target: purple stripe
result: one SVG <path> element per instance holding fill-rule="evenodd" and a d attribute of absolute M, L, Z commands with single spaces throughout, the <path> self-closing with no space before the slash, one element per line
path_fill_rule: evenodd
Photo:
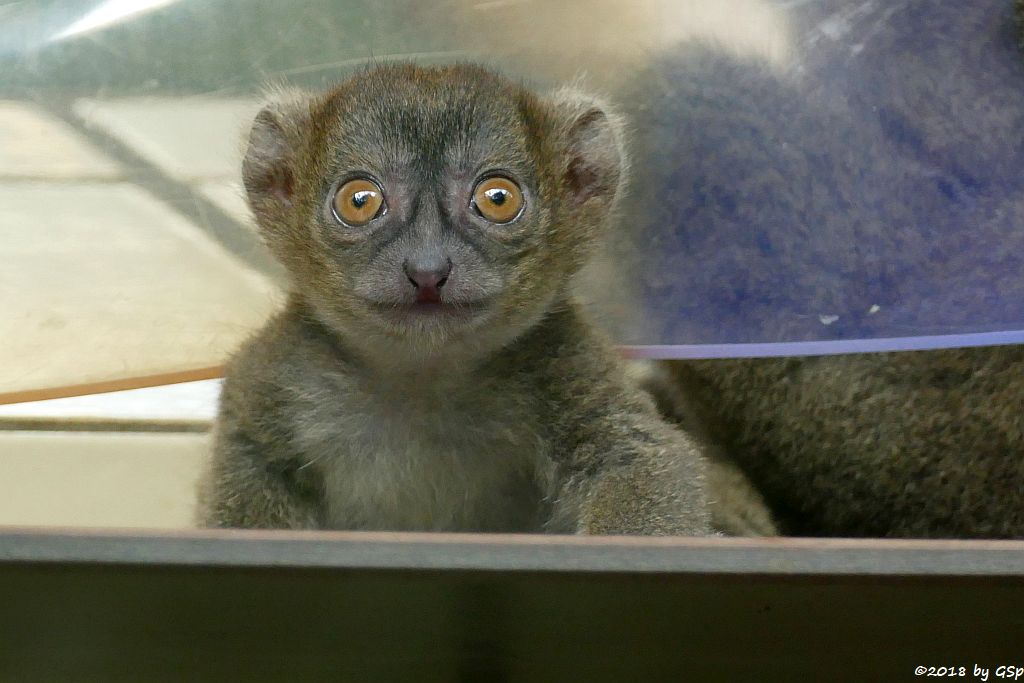
<path fill-rule="evenodd" d="M 669 345 L 635 345 L 619 347 L 627 357 L 649 359 L 692 359 L 835 355 L 840 354 L 921 350 L 1017 344 L 1024 344 L 1024 330 L 963 334 L 866 339 L 796 342 L 724 344 Z"/>

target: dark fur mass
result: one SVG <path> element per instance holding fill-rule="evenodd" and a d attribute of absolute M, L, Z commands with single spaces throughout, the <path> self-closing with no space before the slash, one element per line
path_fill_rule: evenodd
<path fill-rule="evenodd" d="M 794 359 L 723 360 L 671 364 L 679 386 L 694 399 L 694 414 L 761 490 L 787 533 L 801 535 L 906 537 L 1024 537 L 1024 347 L 1007 347 Z"/>
<path fill-rule="evenodd" d="M 1024 48 L 1024 0 L 1015 0 L 1015 9 L 1018 26 L 1018 34 L 1021 47 Z"/>
<path fill-rule="evenodd" d="M 697 441 L 658 418 L 653 402 L 631 381 L 607 341 L 587 322 L 569 293 L 569 283 L 601 236 L 616 202 L 625 164 L 618 121 L 598 99 L 563 89 L 543 97 L 471 64 L 433 69 L 401 65 L 367 69 L 325 94 L 281 93 L 254 122 L 244 169 L 245 184 L 259 228 L 293 280 L 289 303 L 230 363 L 217 426 L 214 461 L 202 485 L 200 520 L 211 526 L 652 534 L 706 534 L 712 531 L 705 484 L 705 463 Z M 380 186 L 387 208 L 362 228 L 345 226 L 329 210 L 338 186 L 354 177 L 369 178 Z M 498 174 L 519 185 L 525 202 L 518 218 L 504 225 L 489 223 L 470 201 L 477 181 Z M 428 308 L 419 307 L 418 284 L 407 274 L 409 261 L 449 264 Z"/>

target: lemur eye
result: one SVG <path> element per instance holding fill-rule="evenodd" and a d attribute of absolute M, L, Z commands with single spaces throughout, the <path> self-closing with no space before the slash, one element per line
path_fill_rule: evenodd
<path fill-rule="evenodd" d="M 387 211 L 381 188 L 371 180 L 363 179 L 354 179 L 342 185 L 337 191 L 333 200 L 333 208 L 336 219 L 348 226 L 355 227 L 362 227 Z"/>
<path fill-rule="evenodd" d="M 473 192 L 472 205 L 481 216 L 491 222 L 501 224 L 508 223 L 516 219 L 521 213 L 524 203 L 522 193 L 517 184 L 508 178 L 499 176 L 493 176 L 480 181 L 476 186 Z"/>

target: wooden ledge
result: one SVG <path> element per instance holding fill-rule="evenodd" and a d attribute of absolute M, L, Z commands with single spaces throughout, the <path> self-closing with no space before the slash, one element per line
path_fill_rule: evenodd
<path fill-rule="evenodd" d="M 903 540 L 778 538 L 769 539 L 602 537 L 488 534 L 217 530 L 167 532 L 0 527 L 0 563 L 89 563 L 145 565 L 392 570 L 424 570 L 673 574 L 989 577 L 1024 577 L 1024 541 Z"/>

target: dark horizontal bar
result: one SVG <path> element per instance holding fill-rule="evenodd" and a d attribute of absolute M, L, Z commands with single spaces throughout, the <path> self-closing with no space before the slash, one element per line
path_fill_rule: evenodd
<path fill-rule="evenodd" d="M 413 570 L 709 574 L 1024 577 L 1024 541 L 908 541 L 904 540 L 587 537 L 530 535 L 195 530 L 174 533 L 91 531 L 10 528 L 0 531 L 0 563 L 96 563 L 146 565 Z"/>

